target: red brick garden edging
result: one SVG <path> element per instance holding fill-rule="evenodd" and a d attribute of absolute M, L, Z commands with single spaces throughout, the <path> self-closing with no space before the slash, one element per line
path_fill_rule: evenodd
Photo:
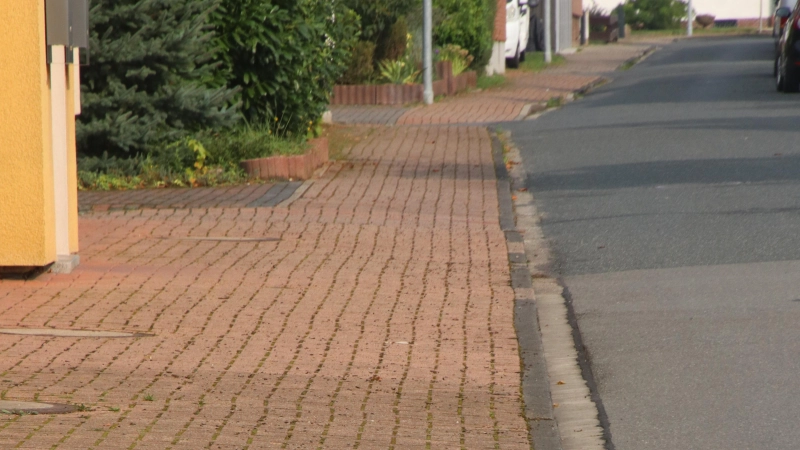
<path fill-rule="evenodd" d="M 309 141 L 312 148 L 302 155 L 288 156 L 275 156 L 241 161 L 240 165 L 247 174 L 253 177 L 266 180 L 275 179 L 284 179 L 305 180 L 311 178 L 315 170 L 329 160 L 329 145 L 327 137 L 317 138 Z"/>
<path fill-rule="evenodd" d="M 398 105 L 423 101 L 424 86 L 420 84 L 399 85 L 393 84 L 382 84 L 378 85 L 335 85 L 330 105 Z M 473 71 L 464 72 L 456 76 L 452 76 L 452 63 L 444 61 L 436 64 L 436 72 L 439 79 L 433 82 L 434 96 L 452 95 L 470 88 L 475 88 L 477 84 L 477 73 Z"/>

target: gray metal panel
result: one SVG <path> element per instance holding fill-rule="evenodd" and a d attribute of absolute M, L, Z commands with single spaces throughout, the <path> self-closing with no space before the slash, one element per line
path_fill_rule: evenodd
<path fill-rule="evenodd" d="M 89 0 L 69 0 L 69 24 L 70 28 L 69 45 L 71 47 L 88 48 L 89 44 Z"/>
<path fill-rule="evenodd" d="M 69 0 L 46 0 L 45 4 L 46 10 L 46 39 L 48 45 L 69 45 Z"/>

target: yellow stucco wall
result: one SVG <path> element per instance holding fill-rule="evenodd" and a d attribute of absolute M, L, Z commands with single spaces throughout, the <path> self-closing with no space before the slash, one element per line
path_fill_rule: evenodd
<path fill-rule="evenodd" d="M 0 70 L 0 171 L 0 266 L 42 266 L 55 261 L 55 221 L 49 92 L 47 74 L 43 0 L 0 0 Z"/>

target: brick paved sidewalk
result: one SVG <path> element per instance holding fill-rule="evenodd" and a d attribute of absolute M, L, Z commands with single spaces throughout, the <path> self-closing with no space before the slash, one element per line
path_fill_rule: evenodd
<path fill-rule="evenodd" d="M 0 448 L 65 449 L 266 449 L 271 448 L 456 449 L 530 449 L 520 394 L 520 364 L 513 320 L 513 300 L 505 240 L 498 223 L 496 185 L 487 130 L 476 127 L 395 127 L 376 131 L 350 151 L 349 161 L 335 164 L 289 207 L 218 207 L 95 212 L 81 217 L 82 264 L 70 275 L 44 274 L 34 281 L 0 280 L 0 327 L 79 329 L 143 332 L 152 336 L 133 338 L 92 338 L 0 335 L 0 389 L 3 399 L 84 404 L 87 410 L 65 415 L 0 415 Z"/>
<path fill-rule="evenodd" d="M 513 70 L 506 71 L 507 84 L 501 87 L 441 99 L 431 106 L 401 107 L 360 107 L 352 106 L 332 108 L 334 121 L 340 123 L 377 123 L 395 125 L 484 124 L 522 120 L 528 111 L 539 109 L 550 99 L 567 96 L 573 92 L 582 90 L 600 81 L 605 74 L 612 72 L 626 61 L 642 54 L 651 45 L 642 44 L 589 46 L 574 54 L 565 55 L 566 63 L 536 73 Z"/>

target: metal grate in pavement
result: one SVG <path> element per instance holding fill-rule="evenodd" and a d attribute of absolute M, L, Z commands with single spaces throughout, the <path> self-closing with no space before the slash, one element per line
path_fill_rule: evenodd
<path fill-rule="evenodd" d="M 79 208 L 80 212 L 119 210 L 154 209 L 181 209 L 222 207 L 227 208 L 240 208 L 273 207 L 292 196 L 303 183 L 298 181 L 267 184 L 215 187 L 147 189 L 127 191 L 79 191 Z"/>
<path fill-rule="evenodd" d="M 395 106 L 333 106 L 331 110 L 334 122 L 342 124 L 365 124 L 388 125 L 395 125 L 398 121 L 410 108 Z"/>

